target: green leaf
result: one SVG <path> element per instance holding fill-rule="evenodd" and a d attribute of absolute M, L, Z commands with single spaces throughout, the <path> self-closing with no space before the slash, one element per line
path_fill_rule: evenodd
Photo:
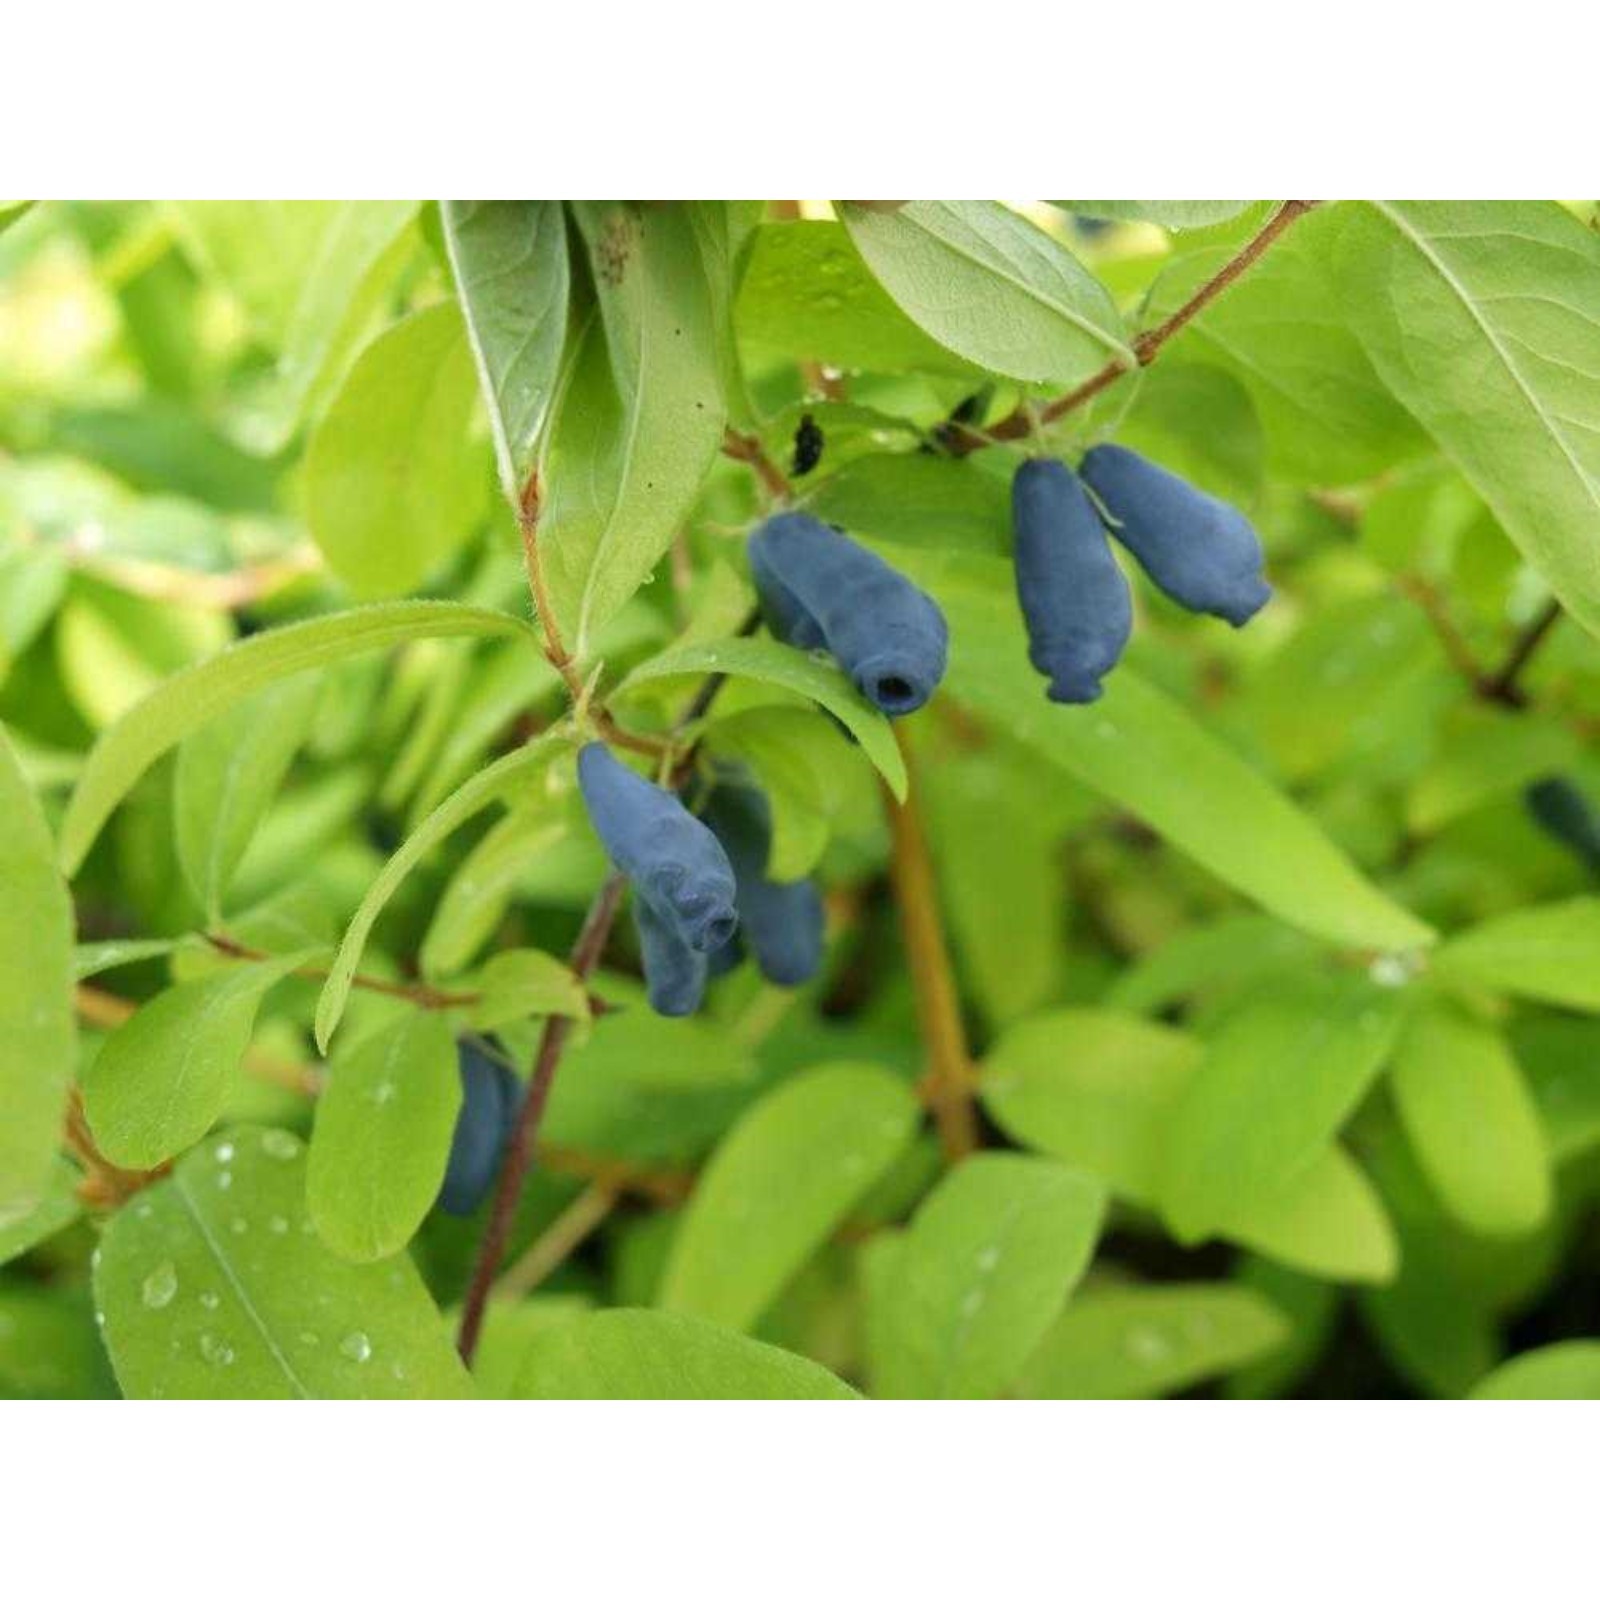
<path fill-rule="evenodd" d="M 25 1282 L 0 1282 L 0 1400 L 29 1399 L 113 1399 L 115 1391 L 86 1296 L 76 1286 L 46 1287 Z"/>
<path fill-rule="evenodd" d="M 667 1310 L 690 1312 L 740 1330 L 749 1328 L 799 1269 L 906 1148 L 918 1118 L 917 1101 L 905 1084 L 877 1067 L 842 1065 L 814 1068 L 768 1094 L 742 1117 L 718 1148 L 696 1187 L 675 1236 L 660 1292 L 660 1304 Z"/>
<path fill-rule="evenodd" d="M 1304 935 L 1268 917 L 1254 913 L 1236 913 L 1179 932 L 1125 969 L 1104 996 L 1108 1005 L 1149 1015 L 1196 994 L 1253 983 L 1273 971 L 1305 966 L 1313 956 L 1316 948 Z"/>
<path fill-rule="evenodd" d="M 1516 1019 L 1510 1028 L 1510 1044 L 1537 1106 L 1552 1159 L 1562 1164 L 1600 1145 L 1600 1073 L 1594 1064 L 1600 1055 L 1600 1023 L 1591 1018 L 1545 1014 Z"/>
<path fill-rule="evenodd" d="M 1110 1289 L 1083 1296 L 1067 1309 L 1028 1364 L 1019 1389 L 1025 1397 L 1043 1399 L 1137 1399 L 1178 1392 L 1226 1374 L 1268 1354 L 1290 1335 L 1290 1323 L 1265 1297 L 1243 1286 L 1200 1285 Z"/>
<path fill-rule="evenodd" d="M 1260 1214 L 1263 1204 L 1281 1196 L 1323 1153 L 1372 1085 L 1392 1053 L 1403 1014 L 1399 995 L 1355 974 L 1277 982 L 1240 1006 L 1210 1040 L 1203 1062 L 1189 1078 L 1173 1114 L 1161 1188 L 1162 1208 L 1179 1239 L 1193 1243 L 1226 1224 L 1238 1224 Z"/>
<path fill-rule="evenodd" d="M 853 1390 L 825 1368 L 792 1353 L 691 1317 L 663 1311 L 614 1309 L 561 1320 L 537 1331 L 527 1347 L 516 1392 L 517 1398 L 606 1400 L 819 1400 L 859 1398 Z"/>
<path fill-rule="evenodd" d="M 257 1010 L 266 993 L 305 960 L 305 951 L 276 960 L 246 963 L 164 990 L 109 1035 L 83 1076 L 86 1117 L 100 1149 L 112 1161 L 127 1168 L 151 1169 L 199 1141 L 223 1111 L 235 1072 L 253 1034 Z"/>
<path fill-rule="evenodd" d="M 471 429 L 476 379 L 458 308 L 448 302 L 416 313 L 392 326 L 362 351 L 308 444 L 304 471 L 306 520 L 312 536 L 334 571 L 360 599 L 399 595 L 417 588 L 474 530 L 485 508 L 484 476 Z"/>
<path fill-rule="evenodd" d="M 1526 784 L 1558 773 L 1577 763 L 1581 750 L 1576 736 L 1567 729 L 1536 718 L 1475 705 L 1463 706 L 1446 730 L 1433 759 L 1412 788 L 1406 803 L 1406 821 L 1412 832 L 1429 833 L 1481 807 L 1519 792 Z"/>
<path fill-rule="evenodd" d="M 24 1218 L 41 1199 L 52 1171 L 76 1052 L 73 1001 L 74 914 L 69 894 L 55 863 L 55 845 L 39 803 L 21 770 L 8 738 L 0 731 L 0 888 L 0 1105 L 0 1226 Z"/>
<path fill-rule="evenodd" d="M 1174 231 L 1211 227 L 1239 216 L 1260 202 L 1234 200 L 1063 200 L 1054 203 L 1074 213 L 1109 221 L 1133 222 L 1140 221 L 1152 223 Z"/>
<path fill-rule="evenodd" d="M 875 276 L 910 318 L 947 348 L 988 371 L 1022 380 L 1070 387 L 1112 361 L 1135 367 L 1116 308 L 1106 290 L 1066 247 L 1017 214 L 993 201 L 911 201 L 891 211 L 845 203 L 840 212 L 852 239 Z"/>
<path fill-rule="evenodd" d="M 1341 211 L 1343 226 L 1332 257 L 1350 323 L 1385 382 L 1490 506 L 1502 527 L 1567 607 L 1591 632 L 1600 632 L 1600 571 L 1593 558 L 1593 528 L 1600 505 L 1600 401 L 1592 376 L 1600 367 L 1600 239 L 1560 205 L 1547 202 L 1445 202 L 1368 202 Z"/>
<path fill-rule="evenodd" d="M 1405 1032 L 1393 1067 L 1392 1084 L 1396 1106 L 1417 1160 L 1444 1206 L 1470 1231 L 1492 1235 L 1522 1235 L 1538 1227 L 1549 1216 L 1553 1195 L 1548 1152 L 1533 1099 L 1499 1030 L 1446 1006 L 1435 1006 L 1414 1017 Z"/>
<path fill-rule="evenodd" d="M 1046 700 L 1043 683 L 1030 667 L 1008 571 L 996 563 L 964 562 L 959 573 L 909 561 L 907 567 L 936 594 L 951 628 L 951 656 L 946 690 L 1078 780 L 1128 810 L 1181 850 L 1284 921 L 1336 943 L 1387 950 L 1413 947 L 1431 941 L 1433 931 L 1373 886 L 1305 813 L 1165 694 L 1124 665 L 1106 679 L 1104 698 L 1090 706 L 1062 706 Z"/>
<path fill-rule="evenodd" d="M 209 1141 L 180 1160 L 170 1180 L 152 1188 L 118 1211 L 104 1234 L 95 1275 L 95 1293 L 118 1382 L 129 1398 L 212 1399 L 471 1398 L 471 1384 L 449 1341 L 442 1319 L 409 1260 L 357 1265 L 338 1259 L 316 1238 L 303 1204 L 305 1165 L 301 1143 L 283 1129 L 237 1128 Z"/>
<path fill-rule="evenodd" d="M 1177 1107 L 1204 1054 L 1198 1041 L 1179 1031 L 1110 1011 L 1061 1010 L 1028 1019 L 1006 1030 L 984 1064 L 979 1087 L 985 1109 L 1013 1139 L 1101 1178 L 1117 1196 L 1143 1206 L 1156 1205 L 1163 1162 Z M 1362 1169 L 1338 1146 L 1327 1146 L 1291 1183 L 1221 1227 L 1223 1235 L 1301 1271 L 1337 1280 L 1384 1281 L 1396 1270 L 1396 1246 L 1389 1220 Z"/>
<path fill-rule="evenodd" d="M 899 372 L 922 371 L 978 377 L 981 371 L 927 335 L 899 307 L 869 271 L 839 222 L 810 220 L 764 224 L 756 230 L 734 310 L 740 342 L 756 361 L 814 361 L 850 371 Z"/>
<path fill-rule="evenodd" d="M 599 310 L 580 338 L 571 372 L 556 403 L 548 444 L 548 493 L 538 535 L 552 606 L 569 648 L 582 660 L 591 653 L 596 634 L 646 580 L 692 507 L 722 441 L 724 404 L 709 288 L 690 219 L 677 207 L 584 202 L 573 209 L 591 259 Z"/>
<path fill-rule="evenodd" d="M 1425 447 L 1424 436 L 1379 376 L 1342 311 L 1328 257 L 1341 226 L 1341 207 L 1327 207 L 1297 221 L 1227 292 L 1217 297 L 1167 345 L 1162 359 L 1207 363 L 1223 368 L 1242 383 L 1252 399 L 1265 434 L 1269 464 L 1278 471 L 1322 484 L 1354 482 L 1378 474 Z M 1153 286 L 1143 320 L 1152 326 L 1176 310 L 1235 255 L 1237 246 L 1224 244 L 1181 251 Z"/>
<path fill-rule="evenodd" d="M 1600 1400 L 1600 1340 L 1573 1339 L 1523 1353 L 1495 1370 L 1474 1388 L 1468 1398 L 1479 1400 Z"/>
<path fill-rule="evenodd" d="M 450 201 L 441 205 L 444 237 L 491 425 L 502 488 L 513 507 L 520 506 L 552 402 L 566 336 L 569 289 L 568 247 L 562 206 L 556 201 Z"/>
<path fill-rule="evenodd" d="M 78 983 L 106 971 L 147 960 L 168 956 L 180 946 L 177 939 L 150 939 L 146 940 L 114 940 L 78 945 L 74 953 L 74 978 Z"/>
<path fill-rule="evenodd" d="M 342 1015 L 369 934 L 379 914 L 413 867 L 431 848 L 490 804 L 509 801 L 536 782 L 544 766 L 567 746 L 559 739 L 541 739 L 512 751 L 473 776 L 435 809 L 390 858 L 368 889 L 349 924 L 318 1001 L 314 1029 L 319 1049 L 325 1051 Z"/>
<path fill-rule="evenodd" d="M 859 458 L 820 482 L 804 503 L 813 514 L 858 536 L 917 549 L 1009 557 L 1011 545 L 1009 484 L 1002 478 L 979 469 L 975 464 L 933 455 L 876 453 Z"/>
<path fill-rule="evenodd" d="M 566 963 L 539 949 L 509 949 L 497 953 L 485 964 L 478 978 L 479 998 L 472 1014 L 474 1026 L 484 1032 L 530 1016 L 560 1015 L 587 1020 L 590 1014 L 587 991 Z"/>
<path fill-rule="evenodd" d="M 153 762 L 193 731 L 266 686 L 297 673 L 417 638 L 473 636 L 522 636 L 538 647 L 537 635 L 527 624 L 508 614 L 451 602 L 398 601 L 355 609 L 257 634 L 172 675 L 126 712 L 95 744 L 61 826 L 60 856 L 68 876 L 76 871 L 112 809 Z"/>
<path fill-rule="evenodd" d="M 444 1178 L 461 1097 L 453 1028 L 437 1013 L 412 1011 L 336 1055 L 318 1103 L 307 1171 L 306 1204 L 319 1236 L 340 1256 L 353 1261 L 371 1261 L 394 1254 L 408 1243 L 434 1202 Z"/>
<path fill-rule="evenodd" d="M 78 1169 L 65 1160 L 56 1158 L 50 1166 L 38 1200 L 30 1209 L 19 1213 L 7 1208 L 7 1220 L 0 1221 L 0 1266 L 17 1258 L 68 1226 L 81 1214 L 81 1206 L 76 1192 L 80 1176 Z"/>
<path fill-rule="evenodd" d="M 235 295 L 253 333 L 279 357 L 254 415 L 244 420 L 250 446 L 264 454 L 274 453 L 288 441 L 313 393 L 342 355 L 347 355 L 375 310 L 375 291 L 386 289 L 400 265 L 399 241 L 417 212 L 417 201 L 211 201 L 170 203 L 165 209 L 183 246 L 200 271 Z"/>
<path fill-rule="evenodd" d="M 877 1376 L 882 1395 L 892 1398 L 991 1398 L 1003 1391 L 1054 1320 L 1091 1259 L 1106 1205 L 1101 1184 L 1054 1162 L 1008 1153 L 975 1154 L 951 1172 L 917 1209 L 888 1284 Z"/>
<path fill-rule="evenodd" d="M 1588 1011 L 1600 1011 L 1600 898 L 1580 897 L 1487 918 L 1450 941 L 1433 956 L 1433 968 L 1443 978 Z"/>
<path fill-rule="evenodd" d="M 1179 1030 L 1110 1011 L 1063 1008 L 1017 1022 L 1002 1034 L 983 1063 L 979 1091 L 985 1110 L 1013 1140 L 1102 1178 L 1119 1196 L 1147 1205 L 1155 1200 L 1167 1120 L 1184 1084 L 1203 1058 L 1202 1044 Z"/>
<path fill-rule="evenodd" d="M 646 683 L 662 679 L 718 673 L 732 678 L 751 679 L 810 699 L 834 714 L 851 731 L 899 801 L 905 801 L 907 780 L 904 764 L 888 721 L 859 695 L 841 670 L 833 663 L 766 638 L 732 638 L 684 645 L 667 650 L 633 670 L 618 689 L 625 694 Z"/>
<path fill-rule="evenodd" d="M 214 922 L 220 920 L 224 891 L 312 726 L 321 684 L 313 678 L 298 678 L 269 688 L 251 701 L 207 723 L 182 742 L 176 763 L 173 798 L 176 849 L 187 881 Z"/>

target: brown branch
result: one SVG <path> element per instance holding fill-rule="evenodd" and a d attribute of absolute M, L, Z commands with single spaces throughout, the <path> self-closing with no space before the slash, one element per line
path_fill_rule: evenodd
<path fill-rule="evenodd" d="M 919 1023 L 929 1060 L 919 1091 L 932 1109 L 947 1158 L 957 1160 L 977 1147 L 978 1131 L 972 1101 L 974 1070 L 958 1003 L 957 990 L 938 906 L 936 887 L 913 782 L 906 801 L 900 805 L 885 791 L 886 809 L 891 835 L 891 880 L 901 920 Z M 896 723 L 895 734 L 909 771 L 912 753 L 902 727 Z"/>
<path fill-rule="evenodd" d="M 792 488 L 786 476 L 766 453 L 757 435 L 740 433 L 730 427 L 725 429 L 722 451 L 729 458 L 752 466 L 768 495 L 775 501 L 786 502 L 792 497 Z"/>
<path fill-rule="evenodd" d="M 1284 202 L 1251 240 L 1181 306 L 1160 324 L 1139 334 L 1132 342 L 1133 364 L 1116 357 L 1079 386 L 1039 408 L 1025 402 L 995 424 L 982 431 L 969 428 L 953 430 L 947 446 L 952 454 L 963 456 L 994 443 L 1025 438 L 1086 403 L 1129 372 L 1152 364 L 1166 343 L 1248 270 L 1294 222 L 1318 205 L 1318 201 L 1292 200 Z"/>
<path fill-rule="evenodd" d="M 357 974 L 350 979 L 353 987 L 403 1000 L 425 1009 L 439 1010 L 471 1007 L 479 1001 L 480 995 L 475 992 L 442 990 L 423 982 L 409 984 L 388 981 Z M 241 944 L 223 935 L 205 931 L 201 937 L 217 952 L 232 959 L 255 962 L 275 959 L 271 954 Z M 317 965 L 294 969 L 292 976 L 313 981 L 326 981 L 330 970 Z"/>
<path fill-rule="evenodd" d="M 531 1164 L 538 1133 L 554 1076 L 572 1026 L 572 1018 L 552 1015 L 545 1022 L 531 1080 L 508 1145 L 464 1305 L 458 1345 L 462 1360 L 470 1366 L 480 1337 L 485 1308 L 508 1241 L 514 1217 Z M 621 902 L 625 881 L 621 874 L 612 871 L 594 897 L 568 961 L 579 982 L 587 982 L 597 968 Z"/>
<path fill-rule="evenodd" d="M 1451 617 L 1444 597 L 1431 582 L 1415 574 L 1404 574 L 1397 581 L 1400 591 L 1416 603 L 1428 619 L 1451 665 L 1478 693 L 1482 694 L 1485 675 L 1470 647 Z"/>
<path fill-rule="evenodd" d="M 115 1209 L 137 1192 L 162 1178 L 170 1168 L 170 1162 L 148 1170 L 124 1169 L 113 1163 L 100 1152 L 87 1123 L 81 1092 L 75 1084 L 69 1091 L 63 1129 L 63 1142 L 85 1174 L 76 1191 L 85 1204 L 97 1209 Z"/>
<path fill-rule="evenodd" d="M 1501 667 L 1480 682 L 1479 691 L 1484 698 L 1498 701 L 1512 707 L 1520 707 L 1526 703 L 1526 695 L 1517 681 L 1562 614 L 1558 600 L 1551 599 L 1531 624 L 1518 636 Z"/>

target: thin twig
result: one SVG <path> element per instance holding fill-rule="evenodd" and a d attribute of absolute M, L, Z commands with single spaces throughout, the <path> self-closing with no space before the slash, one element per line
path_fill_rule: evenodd
<path fill-rule="evenodd" d="M 963 456 L 994 443 L 1025 438 L 1086 403 L 1130 371 L 1150 365 L 1168 341 L 1249 269 L 1295 221 L 1319 205 L 1319 201 L 1291 200 L 1283 203 L 1249 242 L 1167 319 L 1132 340 L 1133 364 L 1116 357 L 1083 383 L 1039 408 L 1025 402 L 987 429 L 953 429 L 947 445 L 951 454 Z"/>
<path fill-rule="evenodd" d="M 900 916 L 920 1028 L 927 1053 L 927 1068 L 920 1090 L 932 1108 L 947 1158 L 955 1160 L 973 1151 L 979 1138 L 972 1102 L 973 1065 L 958 1002 L 957 989 L 938 906 L 936 886 L 913 782 L 902 805 L 885 791 L 886 808 L 891 836 L 891 879 Z M 912 753 L 901 726 L 895 725 L 896 738 L 910 770 Z"/>
<path fill-rule="evenodd" d="M 1414 601 L 1425 614 L 1453 668 L 1473 686 L 1475 692 L 1482 693 L 1485 675 L 1467 641 L 1455 624 L 1443 595 L 1430 581 L 1415 574 L 1404 574 L 1397 581 L 1402 593 Z"/>
<path fill-rule="evenodd" d="M 425 1009 L 440 1010 L 475 1006 L 481 997 L 475 992 L 442 990 L 423 982 L 407 984 L 378 979 L 358 974 L 350 979 L 353 987 L 403 1000 Z M 231 959 L 259 962 L 275 959 L 270 953 L 251 948 L 220 934 L 205 932 L 202 937 L 215 951 Z M 292 976 L 313 981 L 326 981 L 330 970 L 317 965 L 294 969 Z"/>
<path fill-rule="evenodd" d="M 1557 600 L 1551 599 L 1532 622 L 1518 636 L 1501 667 L 1481 682 L 1480 691 L 1483 697 L 1516 707 L 1526 704 L 1526 695 L 1519 685 L 1519 678 L 1562 614 L 1562 608 Z"/>
<path fill-rule="evenodd" d="M 767 454 L 756 434 L 742 434 L 730 427 L 725 429 L 722 450 L 723 454 L 752 467 L 769 496 L 775 501 L 786 502 L 792 497 L 792 488 L 786 476 Z"/>
<path fill-rule="evenodd" d="M 617 1191 L 597 1181 L 587 1186 L 576 1198 L 499 1278 L 494 1285 L 493 1294 L 496 1299 L 516 1299 L 531 1293 L 571 1256 L 611 1214 L 620 1198 Z"/>
<path fill-rule="evenodd" d="M 572 1026 L 572 1018 L 551 1015 L 545 1022 L 531 1080 L 507 1149 L 478 1252 L 463 1311 L 457 1346 L 464 1362 L 470 1366 L 481 1331 L 487 1300 L 502 1260 L 519 1200 L 526 1180 L 554 1075 Z M 620 905 L 625 882 L 621 874 L 612 871 L 596 894 L 570 955 L 569 964 L 578 981 L 587 983 L 598 965 Z"/>

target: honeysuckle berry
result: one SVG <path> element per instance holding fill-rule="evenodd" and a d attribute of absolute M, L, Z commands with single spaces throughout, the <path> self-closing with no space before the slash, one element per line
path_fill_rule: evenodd
<path fill-rule="evenodd" d="M 724 847 L 734 869 L 741 938 L 749 945 L 764 976 L 773 983 L 790 987 L 810 980 L 821 963 L 825 911 L 819 891 L 812 881 L 778 882 L 767 876 L 771 841 L 771 817 L 769 803 L 758 787 L 727 781 L 715 787 L 702 813 Z"/>
<path fill-rule="evenodd" d="M 777 637 L 801 649 L 827 649 L 866 699 L 888 716 L 903 716 L 923 706 L 944 676 L 949 635 L 943 614 L 931 598 L 883 560 L 842 533 L 803 512 L 785 512 L 770 519 L 750 538 L 747 555 L 768 625 Z"/>
<path fill-rule="evenodd" d="M 703 998 L 711 957 L 690 947 L 670 923 L 659 915 L 649 899 L 641 895 L 634 897 L 633 910 L 650 1006 L 659 1014 L 670 1017 L 684 1017 L 698 1010 Z M 725 943 L 714 954 L 718 955 L 729 946 Z"/>
<path fill-rule="evenodd" d="M 1205 493 L 1129 449 L 1107 443 L 1090 450 L 1083 459 L 1080 474 L 1114 520 L 1111 531 L 1134 556 L 1155 584 L 1177 603 L 1190 610 L 1214 615 L 1240 627 L 1269 600 L 1272 590 L 1262 577 L 1263 554 L 1256 532 L 1240 510 Z"/>
<path fill-rule="evenodd" d="M 703 954 L 718 948 L 732 936 L 737 924 L 734 873 L 724 850 L 709 828 L 686 809 L 677 795 L 630 771 L 601 742 L 587 744 L 578 755 L 579 784 L 589 817 L 612 864 L 629 878 L 638 897 L 648 901 L 654 913 L 693 951 Z"/>
<path fill-rule="evenodd" d="M 502 1063 L 489 1056 L 473 1040 L 463 1039 L 457 1045 L 462 1095 L 443 1182 L 436 1202 L 440 1209 L 452 1215 L 465 1216 L 475 1211 L 493 1186 L 505 1147 L 520 1111 L 522 1087 L 515 1075 Z"/>
<path fill-rule="evenodd" d="M 1600 871 L 1600 821 L 1583 792 L 1571 780 L 1561 777 L 1551 777 L 1528 785 L 1524 792 L 1524 802 L 1533 819 L 1544 832 L 1567 847 L 1593 871 Z"/>
<path fill-rule="evenodd" d="M 1102 677 L 1118 662 L 1131 634 L 1132 614 L 1129 586 L 1112 553 L 1102 523 L 1079 478 L 1066 464 L 1056 460 L 1028 460 L 1016 471 L 1012 486 L 1015 585 L 1028 632 L 1030 662 L 1048 680 L 1047 697 L 1062 703 L 1087 703 L 1100 698 Z"/>

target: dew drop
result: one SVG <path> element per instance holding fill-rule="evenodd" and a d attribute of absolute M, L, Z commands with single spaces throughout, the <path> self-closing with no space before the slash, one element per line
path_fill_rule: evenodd
<path fill-rule="evenodd" d="M 262 1151 L 271 1158 L 282 1161 L 294 1160 L 300 1153 L 300 1145 L 293 1135 L 284 1130 L 274 1128 L 263 1131 L 260 1142 Z"/>
<path fill-rule="evenodd" d="M 977 1270 L 981 1272 L 992 1272 L 998 1263 L 1000 1253 L 998 1247 L 991 1245 L 983 1248 L 979 1253 L 976 1259 Z"/>
<path fill-rule="evenodd" d="M 229 1228 L 234 1235 L 242 1235 L 248 1231 L 248 1222 L 243 1216 L 237 1216 L 230 1220 Z"/>
<path fill-rule="evenodd" d="M 232 1142 L 224 1142 L 216 1146 L 214 1153 L 215 1160 L 221 1164 L 226 1164 L 232 1161 L 235 1153 L 235 1147 Z"/>
<path fill-rule="evenodd" d="M 178 1285 L 177 1274 L 173 1263 L 166 1261 L 159 1264 L 143 1281 L 141 1288 L 141 1300 L 146 1309 L 159 1310 L 170 1304 L 176 1294 Z"/>
<path fill-rule="evenodd" d="M 348 1359 L 357 1364 L 365 1363 L 370 1357 L 372 1352 L 371 1341 L 362 1331 L 352 1331 L 342 1338 L 339 1345 L 340 1353 Z"/>
<path fill-rule="evenodd" d="M 1127 1332 L 1124 1343 L 1125 1351 L 1130 1358 L 1142 1364 L 1156 1364 L 1168 1358 L 1172 1353 L 1170 1341 L 1161 1330 L 1147 1325 L 1136 1325 Z"/>
<path fill-rule="evenodd" d="M 320 1344 L 320 1338 L 314 1331 L 306 1330 L 299 1335 L 300 1343 L 309 1348 L 314 1348 Z"/>
<path fill-rule="evenodd" d="M 216 1187 L 220 1190 L 226 1190 L 231 1187 L 233 1179 L 233 1172 L 224 1170 L 216 1175 Z"/>
<path fill-rule="evenodd" d="M 220 1303 L 219 1297 L 214 1293 L 208 1291 L 203 1293 L 199 1296 L 200 1304 L 207 1310 L 216 1310 Z"/>
<path fill-rule="evenodd" d="M 269 1219 L 268 1226 L 270 1231 L 275 1235 L 285 1235 L 289 1230 L 289 1224 L 286 1218 L 275 1215 Z"/>
<path fill-rule="evenodd" d="M 200 1334 L 199 1346 L 202 1357 L 209 1365 L 220 1367 L 231 1365 L 235 1359 L 235 1353 L 231 1345 L 209 1332 Z"/>

